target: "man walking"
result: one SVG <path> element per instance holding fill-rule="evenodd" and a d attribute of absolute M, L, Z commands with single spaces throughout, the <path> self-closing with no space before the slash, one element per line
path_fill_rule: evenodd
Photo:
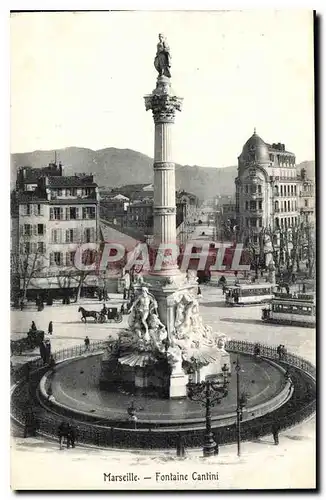
<path fill-rule="evenodd" d="M 274 442 L 275 445 L 279 445 L 279 425 L 275 422 L 272 427 L 272 431 Z"/>
<path fill-rule="evenodd" d="M 51 335 L 53 334 L 53 323 L 54 322 L 50 321 L 48 327 L 48 334 Z"/>
<path fill-rule="evenodd" d="M 88 351 L 89 350 L 90 342 L 89 338 L 90 337 L 86 336 L 84 341 L 85 347 L 85 351 Z"/>

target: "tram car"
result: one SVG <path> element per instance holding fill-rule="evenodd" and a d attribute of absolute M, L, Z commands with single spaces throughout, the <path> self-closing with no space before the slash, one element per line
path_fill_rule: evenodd
<path fill-rule="evenodd" d="M 234 306 L 242 306 L 246 305 L 259 304 L 271 301 L 273 297 L 273 292 L 274 284 L 237 284 L 239 285 L 231 286 L 227 287 L 225 297 L 225 301 L 227 305 Z"/>
<path fill-rule="evenodd" d="M 316 323 L 316 310 L 315 299 L 313 295 L 301 294 L 281 297 L 280 294 L 274 297 L 268 307 L 262 309 L 262 319 L 264 322 L 285 324 L 310 327 L 314 327 Z"/>

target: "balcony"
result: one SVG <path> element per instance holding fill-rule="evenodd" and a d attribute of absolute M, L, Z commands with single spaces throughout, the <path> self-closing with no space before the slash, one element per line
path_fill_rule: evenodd
<path fill-rule="evenodd" d="M 300 209 L 300 213 L 309 213 L 309 212 L 313 213 L 315 209 L 314 207 L 301 207 Z"/>
<path fill-rule="evenodd" d="M 250 215 L 250 214 L 253 215 L 263 214 L 263 212 L 264 212 L 262 208 L 259 208 L 255 209 L 245 209 L 245 212 Z"/>
<path fill-rule="evenodd" d="M 246 193 L 242 195 L 244 196 L 243 197 L 247 199 L 256 200 L 262 200 L 263 198 L 263 194 L 261 193 Z"/>

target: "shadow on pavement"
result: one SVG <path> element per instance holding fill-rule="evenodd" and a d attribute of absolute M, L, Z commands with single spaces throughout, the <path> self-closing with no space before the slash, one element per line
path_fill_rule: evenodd
<path fill-rule="evenodd" d="M 262 325 L 263 322 L 260 320 L 247 319 L 235 318 L 220 318 L 220 321 L 225 322 L 236 323 L 251 324 L 258 325 Z M 278 325 L 276 324 L 272 326 L 276 326 L 280 327 L 283 325 Z"/>
<path fill-rule="evenodd" d="M 228 306 L 223 302 L 210 302 L 204 303 L 206 302 L 200 302 L 200 307 L 206 307 L 223 308 L 227 308 L 230 306 Z"/>

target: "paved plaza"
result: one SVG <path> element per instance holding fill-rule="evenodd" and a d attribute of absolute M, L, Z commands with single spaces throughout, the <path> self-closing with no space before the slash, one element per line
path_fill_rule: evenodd
<path fill-rule="evenodd" d="M 122 453 L 124 469 L 130 466 L 141 466 L 144 472 L 158 469 L 163 472 L 173 467 L 181 472 L 189 467 L 214 471 L 218 470 L 220 475 L 219 488 L 232 488 L 233 484 L 242 484 L 242 488 L 290 488 L 292 475 L 296 474 L 296 487 L 309 487 L 314 483 L 315 465 L 315 417 L 310 420 L 281 433 L 279 446 L 274 446 L 272 436 L 267 436 L 256 441 L 242 443 L 242 458 L 236 457 L 236 445 L 220 446 L 220 456 L 203 459 L 201 450 L 187 450 L 186 459 L 176 459 L 174 450 L 136 451 L 102 449 L 77 445 L 76 449 L 59 451 L 57 442 L 45 440 L 41 437 L 23 439 L 17 436 L 13 438 L 14 451 L 12 456 L 13 470 L 19 471 L 19 476 L 15 480 L 15 484 L 21 484 L 28 487 L 29 479 L 28 469 L 23 465 L 28 457 L 30 466 L 38 470 L 38 487 L 42 487 L 42 476 L 47 487 L 55 489 L 55 475 L 49 475 L 48 471 L 60 460 L 62 467 L 69 469 L 69 477 L 60 476 L 60 484 L 62 488 L 66 479 L 68 485 L 74 472 L 78 481 L 77 488 L 87 488 L 90 476 L 99 477 L 105 470 L 105 462 L 110 462 L 110 469 L 118 474 Z M 222 291 L 214 284 L 201 286 L 202 296 L 200 303 L 201 313 L 204 323 L 211 326 L 215 332 L 225 333 L 229 339 L 247 340 L 272 345 L 284 344 L 288 350 L 315 363 L 315 330 L 311 328 L 266 324 L 261 321 L 261 305 L 241 307 L 226 307 Z M 127 315 L 120 324 L 95 324 L 91 318 L 87 324 L 82 324 L 78 310 L 80 304 L 89 309 L 101 310 L 102 305 L 99 301 L 83 300 L 78 304 L 45 306 L 44 311 L 38 312 L 33 304 L 23 311 L 11 311 L 11 338 L 16 339 L 25 335 L 33 321 L 47 333 L 48 321 L 53 320 L 54 331 L 51 341 L 53 351 L 82 344 L 87 334 L 91 341 L 105 340 L 109 335 L 115 336 L 123 328 L 127 326 Z M 212 239 L 212 228 L 203 225 L 196 228 L 193 239 Z M 38 349 L 26 356 L 12 356 L 13 363 L 21 363 L 38 355 Z M 119 308 L 122 302 L 122 295 L 113 294 L 107 305 Z M 103 466 L 103 471 L 98 469 L 99 459 Z M 155 483 L 148 482 L 148 488 L 155 487 Z M 261 475 L 256 473 L 264 464 Z M 298 475 L 297 470 L 302 470 L 305 474 Z M 174 489 L 183 487 L 179 482 Z M 85 470 L 84 476 L 80 470 Z"/>

